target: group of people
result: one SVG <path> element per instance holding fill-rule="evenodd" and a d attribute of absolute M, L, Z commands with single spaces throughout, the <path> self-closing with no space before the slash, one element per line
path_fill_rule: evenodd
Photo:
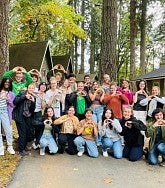
<path fill-rule="evenodd" d="M 7 151 L 11 154 L 15 154 L 12 144 L 12 119 L 15 121 L 19 137 L 18 136 L 19 155 L 24 156 L 29 154 L 28 144 L 32 142 L 32 146 L 36 151 L 39 147 L 40 155 L 44 155 L 47 151 L 49 154 L 62 153 L 66 152 L 71 155 L 77 154 L 79 157 L 86 153 L 91 157 L 95 158 L 99 156 L 99 148 L 101 148 L 104 157 L 111 155 L 119 160 L 121 157 L 127 158 L 131 161 L 136 161 L 142 158 L 145 152 L 149 163 L 154 165 L 160 163 L 159 156 L 163 156 L 161 162 L 165 162 L 165 115 L 163 108 L 165 101 L 165 97 L 160 96 L 160 88 L 154 85 L 150 95 L 147 90 L 146 80 L 142 80 L 138 83 L 136 92 L 131 91 L 129 80 L 123 80 L 120 86 L 117 86 L 115 82 L 110 82 L 110 78 L 108 74 L 104 75 L 101 84 L 97 81 L 91 81 L 90 75 L 84 75 L 84 82 L 76 82 L 76 76 L 73 74 L 67 75 L 62 65 L 58 64 L 48 73 L 47 78 L 49 83 L 43 82 L 39 72 L 35 68 L 28 72 L 22 67 L 15 67 L 14 69 L 4 73 L 0 88 L 0 119 L 1 123 L 0 130 L 0 156 L 4 155 L 4 149 L 2 135 L 4 131 L 7 142 Z M 58 72 L 53 75 L 55 69 L 62 71 L 64 73 Z M 15 74 L 15 80 L 11 79 Z"/>

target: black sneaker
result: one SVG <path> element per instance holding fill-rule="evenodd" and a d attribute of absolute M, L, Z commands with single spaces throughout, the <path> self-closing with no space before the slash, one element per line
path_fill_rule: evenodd
<path fill-rule="evenodd" d="M 147 148 L 146 147 L 143 151 L 143 155 L 144 155 L 146 160 L 148 160 L 148 155 L 149 153 Z"/>
<path fill-rule="evenodd" d="M 162 162 L 158 164 L 161 165 L 159 166 L 165 167 L 165 162 Z"/>
<path fill-rule="evenodd" d="M 59 154 L 63 154 L 64 153 L 65 147 L 61 146 L 58 147 L 58 152 Z"/>

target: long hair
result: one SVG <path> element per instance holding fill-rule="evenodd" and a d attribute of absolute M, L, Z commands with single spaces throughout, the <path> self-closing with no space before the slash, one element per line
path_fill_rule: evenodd
<path fill-rule="evenodd" d="M 122 85 L 124 81 L 128 83 L 129 86 L 128 86 L 131 91 L 130 81 L 127 79 L 123 79 L 121 83 L 121 85 L 122 89 L 123 89 Z"/>
<path fill-rule="evenodd" d="M 142 79 L 143 80 L 140 80 L 137 84 L 137 91 L 141 90 L 140 89 L 140 87 L 139 86 L 142 81 L 143 83 L 144 81 L 145 85 L 144 91 L 147 92 L 147 82 L 146 81 Z"/>
<path fill-rule="evenodd" d="M 92 83 L 92 87 L 91 90 L 92 94 L 94 94 L 96 90 L 100 90 L 100 93 L 102 91 L 103 93 L 103 90 L 100 86 L 99 82 L 95 81 Z M 98 87 L 95 91 L 94 88 L 93 89 L 95 82 L 98 86 Z"/>
<path fill-rule="evenodd" d="M 110 108 L 105 108 L 103 112 L 102 119 L 102 124 L 106 118 L 105 115 L 105 114 L 108 110 L 111 111 L 111 119 L 114 120 L 114 114 L 112 109 Z"/>
<path fill-rule="evenodd" d="M 48 118 L 48 114 L 47 113 L 48 109 L 52 109 L 53 111 L 52 121 L 54 121 L 56 119 L 53 108 L 49 106 L 45 108 L 43 116 L 45 120 L 46 119 Z"/>
<path fill-rule="evenodd" d="M 0 92 L 3 90 L 5 83 L 8 79 L 9 82 L 9 86 L 8 91 L 12 91 L 12 80 L 9 78 L 3 78 L 0 85 Z"/>

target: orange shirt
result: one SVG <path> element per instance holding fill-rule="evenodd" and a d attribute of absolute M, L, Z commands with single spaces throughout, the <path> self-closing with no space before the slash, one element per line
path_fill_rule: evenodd
<path fill-rule="evenodd" d="M 120 94 L 113 95 L 109 93 L 108 93 L 106 94 L 105 95 L 103 101 L 103 102 L 107 104 L 105 105 L 109 108 L 111 108 L 114 114 L 115 118 L 122 118 L 122 103 L 123 101 L 129 103 L 129 102 L 127 98 L 124 94 L 118 95 Z"/>

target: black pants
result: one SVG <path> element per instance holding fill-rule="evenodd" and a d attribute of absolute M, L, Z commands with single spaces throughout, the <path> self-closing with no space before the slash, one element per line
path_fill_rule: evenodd
<path fill-rule="evenodd" d="M 29 142 L 33 140 L 34 138 L 34 130 L 32 125 L 32 121 L 31 117 L 26 117 L 24 115 L 21 122 L 17 122 L 16 120 L 16 124 L 18 132 L 19 137 L 18 140 L 19 147 L 19 151 L 21 151 L 25 150 L 26 146 L 27 146 L 27 142 Z"/>
<path fill-rule="evenodd" d="M 78 136 L 74 134 L 66 134 L 60 133 L 62 134 L 59 134 L 58 140 L 59 148 L 59 152 L 62 153 L 63 153 L 65 149 L 66 143 L 68 143 L 68 148 L 66 150 L 67 153 L 71 155 L 73 155 L 77 154 L 77 148 L 74 143 L 74 139 Z"/>
<path fill-rule="evenodd" d="M 37 126 L 34 126 L 34 137 L 36 141 L 35 142 L 36 146 L 37 145 L 39 144 L 40 136 L 41 132 L 40 134 L 41 130 L 41 128 Z M 38 120 L 37 119 L 42 117 L 42 111 L 38 111 L 40 112 L 35 112 L 34 115 L 34 120 Z"/>
<path fill-rule="evenodd" d="M 140 159 L 143 155 L 143 146 L 135 146 L 129 147 L 131 146 L 125 146 L 123 150 L 123 157 L 126 158 L 127 158 L 131 161 L 136 161 Z"/>

